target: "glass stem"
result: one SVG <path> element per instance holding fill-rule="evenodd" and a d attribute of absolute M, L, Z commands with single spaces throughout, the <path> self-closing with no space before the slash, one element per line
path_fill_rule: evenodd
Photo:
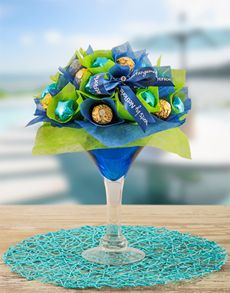
<path fill-rule="evenodd" d="M 122 200 L 122 194 L 124 182 L 124 177 L 122 177 L 116 181 L 112 181 L 104 177 L 105 191 L 106 189 L 107 211 L 107 221 L 106 234 L 102 238 L 100 244 L 103 249 L 113 251 L 119 251 L 125 249 L 127 246 L 127 240 L 122 234 L 120 223 L 120 216 Z"/>

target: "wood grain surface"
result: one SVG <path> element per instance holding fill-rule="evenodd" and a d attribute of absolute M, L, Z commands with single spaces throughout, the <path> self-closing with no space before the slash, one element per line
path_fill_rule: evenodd
<path fill-rule="evenodd" d="M 0 252 L 1 256 L 9 246 L 35 234 L 58 230 L 62 228 L 68 229 L 88 224 L 93 225 L 105 224 L 105 206 L 83 206 L 77 205 L 63 206 L 39 206 L 0 206 Z M 122 206 L 122 223 L 132 225 L 145 225 L 164 226 L 170 229 L 176 229 L 182 232 L 188 232 L 192 234 L 201 236 L 216 241 L 224 246 L 230 252 L 230 206 L 146 206 Z M 119 290 L 106 288 L 100 291 L 101 292 L 120 292 L 124 291 L 131 292 L 145 292 L 198 293 L 230 293 L 230 266 L 229 262 L 219 272 L 213 273 L 206 277 L 187 282 L 183 282 L 176 284 L 148 288 L 126 289 Z M 51 285 L 44 284 L 37 281 L 28 281 L 14 273 L 10 272 L 9 268 L 1 260 L 0 265 L 0 292 L 5 293 L 44 292 L 48 293 L 65 292 L 99 292 L 98 290 L 78 290 L 66 289 Z"/>

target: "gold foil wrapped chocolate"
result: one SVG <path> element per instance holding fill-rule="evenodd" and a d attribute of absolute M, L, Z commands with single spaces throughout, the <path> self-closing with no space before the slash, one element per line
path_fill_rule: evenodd
<path fill-rule="evenodd" d="M 127 57 L 121 57 L 115 61 L 117 62 L 117 63 L 123 66 L 128 66 L 132 72 L 133 68 L 134 70 L 135 63 L 131 58 Z"/>
<path fill-rule="evenodd" d="M 49 94 L 48 92 L 42 100 L 41 99 L 41 104 L 44 109 L 46 110 L 48 108 L 50 101 L 51 103 L 52 97 L 50 93 Z"/>
<path fill-rule="evenodd" d="M 169 116 L 171 112 L 171 106 L 169 102 L 163 99 L 160 99 L 159 103 L 160 107 L 160 111 L 155 113 L 154 114 L 160 118 L 163 119 L 167 119 Z"/>
<path fill-rule="evenodd" d="M 104 104 L 100 104 L 95 106 L 94 105 L 92 112 L 92 120 L 97 123 L 100 124 L 109 124 L 111 122 L 113 118 L 113 114 L 112 110 L 108 105 Z"/>
<path fill-rule="evenodd" d="M 75 79 L 77 79 L 78 81 L 82 81 L 81 80 L 83 76 L 87 70 L 86 68 L 81 68 L 81 69 L 77 71 L 75 75 Z"/>

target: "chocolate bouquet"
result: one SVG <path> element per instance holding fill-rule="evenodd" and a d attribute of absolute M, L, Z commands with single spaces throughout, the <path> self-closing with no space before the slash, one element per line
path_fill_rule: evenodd
<path fill-rule="evenodd" d="M 185 70 L 178 70 L 172 69 L 168 66 L 160 66 L 160 57 L 155 67 L 152 65 L 145 50 L 134 52 L 128 42 L 111 50 L 93 50 L 90 45 L 86 51 L 81 49 L 76 52 L 66 67 L 60 68 L 58 73 L 51 77 L 52 81 L 39 96 L 35 98 L 36 108 L 35 117 L 28 125 L 40 122 L 44 122 L 43 126 L 38 130 L 36 141 L 33 151 L 34 154 L 53 154 L 66 152 L 85 151 L 97 149 L 138 146 L 151 146 L 175 153 L 183 157 L 190 157 L 189 145 L 186 137 L 178 127 L 185 123 L 186 116 L 191 107 L 191 103 L 185 83 Z"/>
<path fill-rule="evenodd" d="M 33 152 L 35 154 L 54 154 L 67 152 L 86 151 L 90 154 L 104 178 L 108 211 L 108 223 L 105 234 L 100 241 L 100 245 L 83 251 L 82 256 L 89 261 L 103 264 L 120 265 L 139 261 L 145 257 L 145 252 L 129 246 L 119 227 L 119 213 L 121 202 L 124 179 L 134 159 L 143 146 L 152 146 L 167 151 L 176 153 L 184 158 L 190 158 L 190 152 L 188 140 L 179 127 L 185 122 L 186 116 L 191 107 L 191 103 L 185 85 L 185 70 L 173 70 L 168 66 L 160 66 L 160 58 L 156 66 L 152 66 L 145 51 L 134 52 L 128 43 L 109 50 L 94 51 L 90 46 L 86 51 L 81 50 L 76 52 L 66 67 L 60 68 L 58 73 L 52 77 L 53 82 L 35 99 L 36 106 L 35 117 L 28 125 L 40 122 L 45 122 L 38 131 Z"/>

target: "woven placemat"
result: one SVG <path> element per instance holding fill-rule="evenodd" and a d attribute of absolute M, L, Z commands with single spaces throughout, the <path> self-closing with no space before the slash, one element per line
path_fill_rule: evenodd
<path fill-rule="evenodd" d="M 143 250 L 146 254 L 145 259 L 136 263 L 120 266 L 113 266 L 90 263 L 81 257 L 82 251 L 95 246 L 99 245 L 99 240 L 105 231 L 105 226 L 83 226 L 83 227 L 67 230 L 62 230 L 38 235 L 28 238 L 9 248 L 3 256 L 3 260 L 10 268 L 14 272 L 29 280 L 38 280 L 45 283 L 50 283 L 68 288 L 98 288 L 107 287 L 118 288 L 142 286 L 151 286 L 184 280 L 188 280 L 196 277 L 200 277 L 212 272 L 219 270 L 227 260 L 227 253 L 225 249 L 213 241 L 172 230 L 147 226 L 123 226 L 122 230 L 129 242 L 130 246 Z"/>

